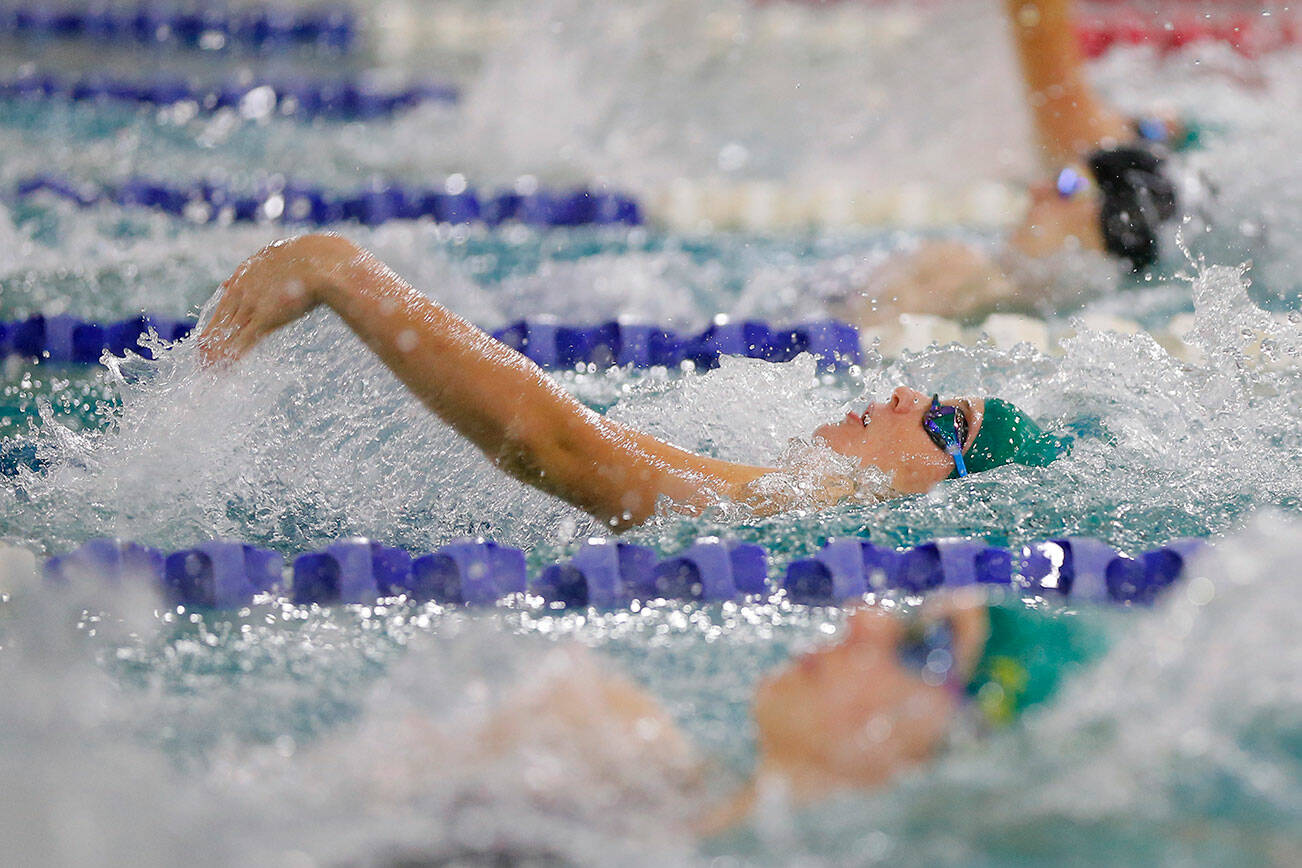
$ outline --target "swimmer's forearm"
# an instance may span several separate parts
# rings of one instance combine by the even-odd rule
[[[539,398],[555,399],[538,373],[519,363],[508,349],[435,302],[419,294],[399,276],[365,251],[350,245],[329,269],[329,279],[322,284],[321,301],[337,313],[345,322],[427,406],[487,451],[500,451],[510,439],[513,430],[509,407],[535,406]]]
[[[689,504],[698,499],[707,466],[693,467],[694,462],[709,462],[606,419],[577,402],[531,361],[418,292],[384,264],[351,243],[338,239],[317,293],[425,405],[478,446],[495,464],[523,481],[561,497],[617,528],[638,523],[653,514],[659,495]]]
[[[1087,151],[1097,147],[1106,139],[1124,137],[1125,119],[1112,110],[1097,97],[1085,74],[1085,59],[1074,28],[1071,0],[1005,0],[1006,7],[1039,143],[1048,159],[1062,162],[1074,160]]]

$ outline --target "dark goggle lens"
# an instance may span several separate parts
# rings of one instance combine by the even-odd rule
[[[934,444],[942,450],[948,452],[952,446],[956,446],[961,450],[966,438],[967,426],[965,417],[954,406],[940,406],[937,395],[933,395],[932,404],[923,416],[923,427]]]
[[[960,478],[968,475],[962,451],[968,432],[966,417],[954,407],[939,405],[938,395],[933,395],[931,406],[924,414],[922,422],[924,430],[935,445],[952,458],[955,466],[955,474]]]

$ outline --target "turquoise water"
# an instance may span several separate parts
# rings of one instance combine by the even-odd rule
[[[1108,57],[1094,71],[1119,103],[1137,107],[1163,96],[1222,125],[1225,134],[1195,160],[1219,183],[1226,220],[1186,238],[1195,262],[1174,252],[1159,279],[1135,285],[1109,273],[1043,313],[1055,333],[1075,330],[1059,354],[950,345],[886,360],[870,352],[862,370],[820,377],[810,364],[730,360],[717,372],[574,371],[556,377],[587,404],[692,449],[739,461],[780,462],[790,440],[901,382],[946,393],[1004,395],[1076,443],[1050,471],[1009,467],[917,497],[754,519],[724,514],[656,520],[628,537],[668,553],[706,534],[760,541],[773,553],[773,574],[833,536],[857,534],[894,546],[955,534],[1009,545],[1082,533],[1134,552],[1186,535],[1216,539],[1221,552],[1156,612],[1072,611],[1116,636],[1116,650],[1047,709],[1005,734],[966,739],[892,788],[799,811],[771,805],[755,828],[697,844],[673,831],[684,806],[655,796],[656,771],[627,761],[608,771],[647,804],[616,811],[575,748],[516,752],[473,769],[458,765],[485,711],[528,686],[566,640],[595,649],[656,695],[713,763],[716,793],[741,781],[755,760],[748,708],[756,681],[796,651],[834,635],[843,613],[763,601],[702,607],[658,602],[633,611],[553,613],[517,602],[482,614],[402,603],[320,611],[269,599],[238,613],[166,612],[143,590],[79,587],[55,597],[21,586],[0,593],[0,825],[5,854],[30,864],[396,864],[402,856],[437,863],[484,853],[582,863],[691,864],[718,857],[774,864],[1292,864],[1302,846],[1302,684],[1294,605],[1302,473],[1298,323],[1265,316],[1252,301],[1288,312],[1297,302],[1298,175],[1291,155],[1299,124],[1296,55],[1265,58],[1251,68],[1214,52],[1164,61],[1136,52]],[[994,130],[985,115],[1014,100],[1006,57],[970,36],[999,26],[989,9],[904,13],[899,44],[863,50],[765,41],[774,12],[733,4],[647,3],[633,31],[618,28],[618,11],[566,5],[549,15],[500,4],[528,22],[528,35],[455,66],[467,91],[464,102],[366,126],[206,119],[96,105],[7,107],[0,114],[0,181],[47,169],[105,181],[134,170],[179,179],[222,170],[235,182],[281,172],[349,189],[379,175],[423,180],[457,170],[484,184],[600,179],[647,196],[679,176],[870,184],[900,173],[940,187],[973,176],[1015,181],[1027,162],[1021,119]],[[603,531],[581,513],[506,479],[413,401],[340,325],[319,314],[276,336],[228,378],[198,373],[191,346],[90,371],[8,363],[0,388],[0,539],[46,556],[107,534],[172,548],[230,536],[296,553],[356,533],[421,552],[476,533],[525,549],[535,569]],[[623,316],[689,330],[721,313],[789,321],[826,312],[827,301],[866,278],[880,257],[934,233],[992,245],[995,232],[866,230],[680,233],[658,229],[548,232],[400,224],[346,231],[431,295],[486,327],[546,314],[593,321]],[[193,316],[241,259],[281,233],[275,226],[187,226],[162,215],[105,207],[85,212],[40,200],[0,205],[0,320],[41,312],[110,319],[141,311]],[[1191,312],[1198,364],[1172,358],[1152,339],[1073,326],[1078,312],[1124,315],[1155,331]],[[752,33],[728,51],[699,34],[736,15]],[[903,79],[939,95],[926,113],[890,95]],[[880,83],[882,95],[831,86],[852,73]],[[807,83],[794,120],[778,100],[797,78]],[[739,170],[719,168],[733,144],[748,154]],[[390,60],[399,73],[427,71],[409,56]],[[880,7],[837,12],[881,24]],[[954,153],[953,128],[967,126],[970,148]],[[962,73],[975,62],[991,74],[981,83]],[[529,773],[551,782],[540,798]]]

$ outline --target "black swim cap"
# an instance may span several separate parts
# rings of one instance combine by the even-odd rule
[[[1177,209],[1176,188],[1164,172],[1165,159],[1153,150],[1136,145],[1096,150],[1088,156],[1088,163],[1101,195],[1100,225],[1105,247],[1110,254],[1129,261],[1133,272],[1138,272],[1158,260],[1158,231],[1163,223],[1173,218]]]

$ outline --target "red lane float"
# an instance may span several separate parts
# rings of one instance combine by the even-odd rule
[[[1110,15],[1103,19],[1088,18],[1076,28],[1081,45],[1087,57],[1096,58],[1115,46],[1130,45],[1149,45],[1163,52],[1171,52],[1192,44],[1217,41],[1226,43],[1245,56],[1254,57],[1264,53],[1297,45],[1302,34],[1302,23],[1290,15],[1250,15],[1246,14],[1218,15],[1212,18],[1196,17],[1184,12],[1172,19],[1164,20],[1130,14]]]

